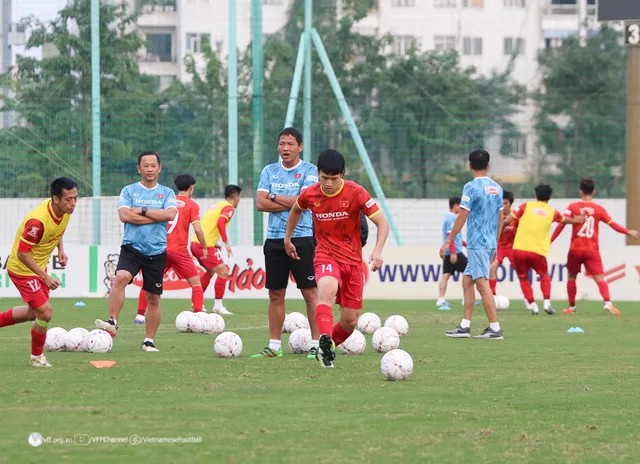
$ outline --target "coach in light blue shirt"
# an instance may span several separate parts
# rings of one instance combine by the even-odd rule
[[[146,337],[142,343],[142,351],[158,351],[155,347],[153,339],[160,323],[160,296],[163,290],[163,277],[166,264],[167,224],[175,218],[177,212],[176,197],[173,190],[157,182],[162,168],[159,155],[154,152],[144,152],[138,156],[138,171],[142,178],[140,182],[124,187],[119,197],[118,212],[120,219],[124,224],[124,235],[117,266],[116,277],[112,287],[109,302],[109,320],[96,320],[96,326],[115,335],[118,327],[117,320],[124,303],[126,286],[133,282],[133,278],[142,270],[143,288],[146,293],[147,301],[146,324]]]
[[[298,250],[299,260],[295,260],[288,256],[284,247],[284,240],[289,212],[302,190],[318,182],[318,172],[315,166],[300,159],[303,148],[302,135],[294,128],[286,128],[278,135],[278,151],[281,161],[266,166],[261,173],[259,185],[256,194],[256,206],[258,210],[269,213],[267,237],[264,246],[266,274],[266,286],[269,291],[269,315],[270,337],[269,345],[252,357],[259,358],[282,357],[281,342],[281,331],[285,316],[285,296],[290,274],[292,275],[305,300],[314,347],[309,356],[315,358],[319,335],[315,322],[315,307],[317,303],[317,293],[314,269],[314,249],[313,226],[311,212],[305,211],[294,233],[292,241]]]

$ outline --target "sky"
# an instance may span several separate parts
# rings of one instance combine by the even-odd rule
[[[65,5],[67,0],[13,0],[12,9],[12,22],[17,23],[23,18],[33,15],[43,22],[49,21],[53,19],[58,11]],[[25,54],[24,46],[13,46],[14,54]],[[32,51],[27,54],[34,57],[41,57],[40,51]]]

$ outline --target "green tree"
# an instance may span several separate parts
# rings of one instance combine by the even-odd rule
[[[583,47],[577,36],[565,39],[561,47],[540,51],[538,61],[543,77],[540,90],[533,95],[538,104],[538,111],[536,115],[536,132],[543,151],[543,158],[538,166],[555,166],[556,169],[539,172],[562,186],[562,194],[571,197],[577,195],[577,183],[581,176],[593,177],[597,184],[599,192],[604,195],[621,195],[623,191],[621,176],[624,157],[625,119],[625,51],[619,42],[619,33],[604,25],[598,34],[589,38]]]
[[[74,177],[80,183],[82,195],[90,194],[92,165],[91,110],[91,28],[90,2],[83,0],[73,0],[68,3],[49,24],[42,24],[30,19],[31,34],[26,46],[27,50],[55,46],[56,53],[42,59],[25,56],[18,56],[13,85],[13,97],[5,101],[5,109],[17,112],[20,125],[3,130],[0,136],[0,171],[5,178],[0,187],[4,196],[29,196],[45,194],[49,180],[62,174]],[[136,178],[136,152],[155,147],[159,100],[152,79],[139,73],[135,55],[145,44],[134,30],[135,16],[130,15],[123,5],[110,5],[103,1],[100,9],[101,76],[102,182],[104,195],[116,195],[122,185]]]

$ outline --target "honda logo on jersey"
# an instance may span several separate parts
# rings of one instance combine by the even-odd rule
[[[339,220],[344,219],[349,217],[349,213],[345,211],[338,211],[340,212],[336,212],[316,213],[315,215],[318,220],[323,221],[328,221]]]

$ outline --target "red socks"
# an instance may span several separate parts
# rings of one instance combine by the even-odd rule
[[[342,344],[353,333],[353,329],[351,332],[347,332],[342,326],[339,321],[333,328],[333,333],[332,338],[336,346]]]
[[[529,304],[534,303],[535,301],[533,293],[533,290],[529,281],[527,277],[520,279],[520,284],[523,294],[525,298]]]
[[[8,326],[13,325],[16,323],[13,319],[13,309],[10,309],[6,311],[1,313],[0,314],[0,327],[4,327]]]
[[[203,307],[204,301],[204,294],[202,286],[193,286],[192,289],[192,301],[194,313],[201,312]]]
[[[218,300],[222,300],[224,297],[225,291],[226,289],[227,279],[222,278],[218,276],[214,285],[215,299]]]
[[[31,341],[32,349],[31,354],[35,356],[39,356],[43,354],[44,346],[46,339],[46,333],[38,333],[33,327],[31,331],[32,343]]]
[[[607,282],[603,281],[599,281],[601,282],[597,282],[599,289],[600,293],[602,296],[604,301],[607,302],[611,302],[610,297],[609,288]]]
[[[570,307],[574,307],[576,303],[577,287],[577,285],[576,280],[568,280],[567,283],[567,290],[569,305]]]
[[[327,305],[320,304],[316,306],[316,311],[315,318],[320,334],[328,334],[331,338],[333,335],[334,323],[332,311],[331,307]]]
[[[143,289],[141,289],[139,294],[137,315],[141,315],[144,316],[146,311],[147,306],[146,291]]]
[[[492,292],[492,293],[495,297],[496,293],[497,279],[489,279],[490,288]]]
[[[548,301],[551,297],[551,281],[549,276],[548,274],[540,277],[540,281],[541,289],[543,294],[543,298]]]
[[[205,293],[211,281],[212,277],[208,272],[206,272],[202,274],[201,273],[200,278],[203,291]]]

